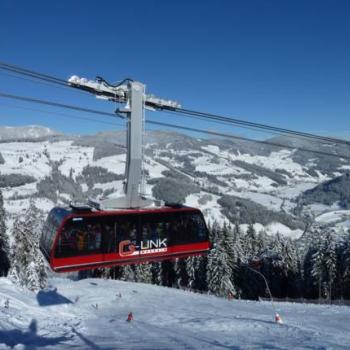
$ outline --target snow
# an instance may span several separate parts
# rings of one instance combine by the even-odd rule
[[[34,195],[37,191],[36,183],[34,182],[32,183],[27,184],[20,186],[18,186],[14,188],[11,188],[7,187],[2,189],[2,194],[3,192],[4,199],[8,199],[13,196],[29,196]]]
[[[306,212],[310,212],[317,216],[318,215],[320,215],[326,212],[332,212],[335,210],[339,210],[340,208],[338,201],[336,201],[331,205],[327,205],[320,203],[315,203],[307,205],[304,209]]]
[[[253,225],[255,232],[260,233],[258,232],[264,231],[269,235],[274,236],[278,233],[282,235],[282,236],[289,237],[293,239],[301,238],[303,231],[299,229],[292,230],[287,226],[281,223],[277,222],[273,222],[269,224],[265,226],[260,223],[254,223]],[[241,223],[240,228],[243,233],[246,233],[248,229],[249,225],[247,224],[242,224]]]
[[[328,224],[347,219],[350,219],[350,210],[335,210],[337,211],[333,211],[322,214],[318,216],[315,220],[320,223],[323,223]]]
[[[302,192],[317,185],[324,177],[311,177],[305,172],[305,168],[291,159],[292,150],[273,152],[268,156],[258,156],[243,154],[221,149],[215,145],[202,146],[202,152],[196,152],[196,156],[192,160],[197,170],[213,175],[227,185],[219,185],[210,179],[203,177],[196,179],[189,176],[186,172],[173,168],[180,167],[184,164],[174,159],[159,156],[164,149],[159,149],[155,159],[146,154],[144,165],[151,179],[164,177],[163,172],[167,170],[177,171],[193,180],[199,181],[203,191],[199,194],[193,194],[186,199],[186,204],[201,208],[207,220],[211,222],[216,221],[223,223],[228,221],[221,213],[222,208],[217,202],[218,196],[214,196],[204,205],[198,201],[206,192],[210,188],[214,186],[221,195],[227,194],[249,199],[266,207],[271,210],[278,211],[282,209],[291,213],[296,204],[295,198]],[[87,165],[102,167],[113,173],[124,174],[125,170],[125,154],[115,155],[93,161],[94,147],[75,146],[73,140],[60,141],[20,142],[14,141],[1,143],[1,153],[5,160],[5,164],[0,164],[0,174],[21,174],[35,176],[36,182],[12,188],[4,188],[3,192],[6,203],[6,209],[12,214],[28,206],[29,198],[37,193],[37,184],[44,178],[50,175],[53,168],[53,162],[59,165],[59,171],[66,176],[72,175],[76,179]],[[242,169],[231,161],[239,160],[273,169],[283,169],[292,174],[294,178],[286,178],[287,185],[277,187],[273,180],[265,176],[241,177],[245,174],[252,175],[249,171]],[[93,188],[114,191],[109,197],[116,197],[122,193],[123,181],[114,181],[109,183],[96,183]],[[340,208],[337,206],[320,208],[316,203],[304,209],[315,215]],[[37,204],[47,212],[50,208],[51,202],[40,197]],[[178,156],[191,156],[191,150],[170,150]],[[289,231],[284,227],[279,227],[282,234],[297,237],[300,233]],[[150,197],[152,194],[152,185],[147,185],[143,191]],[[88,191],[87,184],[82,184],[83,191]],[[341,230],[345,230],[349,225],[345,222]],[[270,232],[276,232],[276,228],[271,228]],[[10,220],[7,225],[12,226]]]
[[[283,201],[279,198],[268,194],[249,192],[241,192],[240,197],[249,199],[266,207],[271,210],[278,211],[280,211],[281,206]]]
[[[302,166],[298,163],[294,162],[291,156],[294,151],[288,150],[282,150],[275,152],[271,152],[270,156],[260,156],[240,153],[236,154],[230,150],[225,151],[220,151],[220,156],[224,157],[231,160],[240,160],[248,163],[257,165],[273,170],[279,169],[283,169],[292,174],[296,177],[301,176],[305,176],[305,172]],[[202,149],[214,154],[218,154],[217,150],[213,149],[214,146],[208,145],[210,146],[202,146]]]
[[[97,182],[94,186],[94,188],[104,190],[102,191],[108,190],[112,190],[113,192],[106,197],[111,198],[115,198],[123,196],[123,194],[124,182],[120,180],[118,181],[114,181],[107,183],[102,183],[104,184],[98,183]],[[100,196],[98,196],[97,199],[100,199]]]
[[[214,145],[209,145],[205,147],[201,147],[204,149],[208,150],[209,152],[219,154],[220,152],[220,148],[218,146]]]
[[[151,178],[165,177],[162,174],[162,172],[166,170],[168,170],[170,169],[166,167],[148,157],[145,157],[144,169],[148,171]]]
[[[110,172],[118,174],[124,174],[125,170],[125,163],[126,155],[124,154],[119,154],[121,155],[117,155],[106,157],[99,159],[92,164],[94,166],[98,166],[102,167],[106,169]]]
[[[222,207],[216,201],[221,197],[211,194],[210,195],[211,199],[204,203],[199,200],[204,196],[209,194],[202,191],[199,193],[192,194],[186,197],[185,204],[189,206],[200,207],[203,213],[207,223],[216,221],[221,225],[230,223],[228,219],[221,213]],[[256,223],[253,225],[256,232],[264,231],[268,234],[273,236],[279,233],[283,236],[295,239],[300,238],[303,232],[302,230],[298,229],[293,230],[281,223],[277,222],[273,222],[265,226],[260,223]],[[282,201],[275,197],[267,195],[247,192],[248,193],[240,193],[240,197],[251,199],[273,210],[277,210],[278,211],[281,205]],[[246,233],[248,229],[249,224],[240,224],[241,232]]]
[[[51,135],[58,134],[57,132],[49,128],[37,125],[30,125],[21,127],[17,126],[16,127],[10,126],[0,126],[0,140],[16,139],[27,138],[39,138],[45,136]]]
[[[185,204],[189,206],[194,207],[200,208],[205,218],[207,223],[216,221],[218,223],[223,226],[225,223],[229,225],[229,220],[221,213],[222,207],[216,201],[221,197],[211,194],[210,195],[211,199],[204,204],[199,202],[200,198],[206,195],[208,196],[208,193],[202,191],[199,193],[192,194],[186,197]]]
[[[55,154],[50,153],[51,158],[53,155],[58,158],[57,161],[62,159],[62,165],[59,166],[59,169],[62,174],[69,177],[71,169],[74,171],[73,178],[75,178],[80,175],[83,169],[87,166],[92,163],[93,152],[93,148],[83,147],[85,148],[77,147],[70,147],[66,149],[67,150],[62,149],[62,153],[53,153]]]
[[[305,182],[303,183],[292,183],[288,186],[282,186],[275,190],[273,192],[277,195],[287,199],[291,199],[295,198],[301,194],[303,192],[316,186],[318,184],[315,182]]]
[[[329,225],[336,233],[338,238],[342,240],[342,237],[346,237],[348,234],[350,226],[350,210],[335,210],[331,211],[325,212],[315,218],[316,222],[322,225]]]
[[[24,142],[13,142],[9,143],[5,143],[1,144],[1,153],[6,163],[0,165],[0,172],[3,174],[16,174],[29,175],[34,177],[37,179],[41,179],[50,174],[51,169],[45,156],[42,154],[48,142],[40,142],[36,143]],[[19,159],[23,159],[22,163]]]
[[[265,229],[264,225],[263,225],[259,223],[254,223],[253,225],[255,232],[260,233],[258,232],[265,231]],[[249,224],[239,224],[241,232],[243,232],[245,234],[247,233],[249,226]]]
[[[95,279],[88,279],[75,282],[64,278],[52,278],[49,289],[35,293],[18,289],[7,278],[0,278],[0,349],[150,349],[294,349],[348,349],[350,342],[348,327],[350,316],[349,307],[284,303],[275,304],[276,311],[271,303],[267,302],[228,300],[163,287],[118,281]],[[275,312],[279,313],[284,321],[283,325],[274,323]],[[134,321],[126,322],[128,312],[133,312]],[[3,306],[8,297],[9,309]]]
[[[292,230],[287,226],[281,223],[275,222],[268,224],[265,229],[267,234],[271,235],[275,235],[279,233],[283,236],[289,237],[293,239],[297,239],[301,237],[303,233],[303,231],[299,229]]]
[[[263,191],[266,191],[274,189],[273,185],[275,182],[269,178],[265,176],[261,176],[256,180],[254,181],[257,188],[259,188],[259,187],[263,189]]]
[[[27,199],[16,199],[18,200],[5,201],[4,204],[5,211],[9,214],[19,214],[20,212],[24,212],[29,206],[29,200]],[[32,200],[34,200],[35,206],[39,209],[43,210],[45,212],[49,212],[52,208],[54,204],[53,202],[48,199],[44,198],[36,198]]]

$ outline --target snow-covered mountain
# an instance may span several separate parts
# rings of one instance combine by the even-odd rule
[[[270,234],[280,233],[299,238],[305,227],[304,216],[315,217],[319,223],[328,224],[333,211],[337,223],[350,221],[348,211],[343,211],[343,202],[322,187],[318,187],[330,201],[318,201],[317,196],[310,201],[306,191],[346,173],[350,168],[350,160],[339,157],[333,157],[292,149],[238,140],[214,139],[200,139],[173,132],[152,131],[147,133],[145,140],[145,154],[146,194],[171,202],[183,202],[188,205],[200,207],[209,221],[238,222],[244,230],[253,222],[257,231],[264,230]],[[10,225],[12,216],[28,205],[29,198],[34,196],[39,207],[46,211],[59,202],[67,204],[70,200],[83,200],[88,197],[102,197],[121,195],[125,162],[125,132],[109,132],[88,136],[76,136],[56,135],[51,129],[29,127],[8,129],[16,137],[0,143],[0,186],[3,192]],[[286,137],[277,137],[273,142],[292,147],[300,147],[342,155],[349,154],[349,147],[345,145],[323,144],[305,140],[292,140]],[[340,231],[347,231],[347,224],[338,226]],[[327,222],[317,218],[327,213]],[[39,130],[32,138],[28,138],[34,131]],[[20,141],[20,134],[26,139]]]
[[[350,342],[348,327],[350,320],[350,314],[346,306],[276,303],[275,307],[269,302],[227,300],[213,296],[197,294],[174,289],[137,283],[98,279],[87,279],[75,282],[67,279],[51,279],[49,288],[36,293],[22,290],[15,286],[7,278],[0,278],[0,349],[133,349],[165,349],[169,350],[192,349],[348,349]],[[274,317],[276,312],[280,314],[285,324],[275,324]],[[133,321],[126,322],[129,312],[133,313]]]
[[[46,127],[34,125],[30,125],[32,126],[16,127],[4,126],[0,127],[0,141],[8,140],[35,139],[41,138],[52,135],[57,135],[61,133]]]

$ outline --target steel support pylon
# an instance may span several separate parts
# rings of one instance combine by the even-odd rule
[[[152,205],[160,205],[162,202],[144,198],[141,195],[142,168],[143,162],[143,146],[144,116],[145,108],[153,110],[157,110],[181,108],[180,104],[174,101],[168,100],[145,94],[145,84],[127,79],[116,85],[111,85],[101,78],[93,81],[73,75],[68,80],[69,85],[82,90],[92,93],[99,98],[120,103],[126,103],[125,109],[118,109],[118,114],[127,120],[127,152],[125,172],[126,181],[124,187],[124,197],[106,199],[101,201],[90,200],[88,205],[101,209],[134,208],[144,207]]]
[[[143,145],[144,116],[145,108],[145,86],[141,83],[132,81],[128,83],[129,93],[127,106],[123,109],[119,110],[118,112],[125,115],[127,120],[127,126],[126,141],[127,149],[125,173],[126,181],[124,185],[124,190],[125,196],[117,198],[106,199],[100,202],[101,209],[132,208],[144,207],[151,205],[154,201],[141,197],[140,192],[140,188],[142,179]]]

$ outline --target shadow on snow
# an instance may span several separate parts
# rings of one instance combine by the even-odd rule
[[[37,294],[37,300],[40,306],[47,306],[65,304],[70,304],[73,302],[72,301],[57,292],[57,288],[54,288],[56,289],[46,291],[40,290]]]
[[[43,347],[57,345],[61,343],[71,339],[72,338],[62,336],[60,337],[54,337],[50,338],[38,335],[37,332],[37,322],[34,318],[28,327],[28,331],[24,331],[16,329],[12,330],[0,331],[0,344],[4,344],[12,348],[20,344],[24,345],[26,350],[34,350],[38,348]]]

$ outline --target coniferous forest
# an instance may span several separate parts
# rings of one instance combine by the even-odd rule
[[[162,262],[83,271],[79,273],[79,278],[94,277],[117,279],[153,284],[211,294],[227,298],[257,299],[261,297],[270,297],[263,276],[267,280],[272,296],[276,298],[297,298],[333,300],[338,299],[350,299],[350,235],[345,239],[341,239],[330,229],[325,229],[311,224],[300,240],[293,240],[281,235],[269,236],[264,231],[256,232],[252,223],[244,234],[238,224],[220,226],[215,222],[209,226],[212,249],[207,256],[198,256]],[[37,290],[46,286],[48,269],[39,250],[39,239],[44,219],[43,213],[38,210],[32,201],[26,212],[15,220],[10,235],[6,230],[3,198],[0,190],[0,276],[7,276],[14,282],[31,290]],[[9,236],[12,237],[12,244],[9,243]]]

